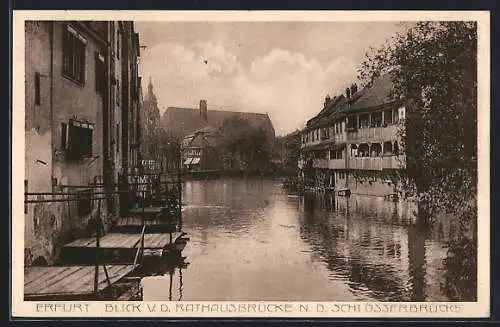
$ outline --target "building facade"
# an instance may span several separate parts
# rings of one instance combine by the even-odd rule
[[[84,21],[27,21],[25,28],[25,193],[37,193],[29,198],[47,202],[25,204],[25,263],[40,262],[52,263],[57,257],[60,245],[85,232],[88,220],[99,209],[106,225],[113,219],[113,201],[104,201],[98,206],[91,198],[90,184],[112,184],[112,180],[106,179],[119,167],[120,161],[112,154],[115,137],[110,127],[124,118],[115,114],[114,101],[119,96],[112,87],[115,71],[113,58],[116,54],[113,41],[114,22]],[[71,194],[77,201],[59,202],[53,200],[62,199],[60,194]],[[129,75],[128,79],[134,79],[133,75]]]
[[[389,72],[376,80],[371,86],[358,90],[355,84],[346,89],[346,93],[332,99],[325,99],[325,105],[318,115],[309,120],[306,127],[301,134],[301,153],[299,163],[299,177],[308,187],[352,193],[384,196],[397,194],[401,193],[400,185],[404,177],[405,159],[399,131],[405,117],[405,107],[402,101],[392,101],[390,94],[393,85]]]
[[[182,145],[182,151],[183,169],[189,171],[212,170],[218,170],[223,168],[222,164],[221,149],[220,150],[222,135],[218,128],[206,127],[192,133],[183,138]]]

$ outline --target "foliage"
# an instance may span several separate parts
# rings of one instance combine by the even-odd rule
[[[445,278],[440,286],[447,294],[451,301],[477,301],[477,256],[473,255],[477,250],[477,240],[471,239],[461,238],[458,240],[451,240],[448,245],[447,256],[443,262],[445,274]]]
[[[180,139],[171,135],[163,128],[159,128],[158,135],[158,159],[161,161],[163,169],[169,171],[180,168],[181,158],[181,154]]]
[[[475,197],[477,189],[477,27],[475,22],[419,22],[396,35],[381,48],[366,55],[366,59],[359,72],[359,77],[367,86],[385,70],[390,70],[395,85],[391,96],[396,100],[406,101],[406,118],[400,130],[407,159],[407,176],[417,191],[420,202],[425,203],[430,212],[441,210],[456,213],[458,208],[467,207],[460,212],[463,219],[475,218]]]
[[[252,169],[264,169],[268,167],[270,162],[270,150],[267,145],[267,139],[265,131],[261,128],[257,128],[251,125],[251,123],[244,119],[237,117],[232,117],[225,120],[224,121],[221,127],[222,140],[221,144],[225,151],[233,158],[239,158],[240,164],[243,168]]]
[[[274,156],[280,158],[282,162],[283,169],[288,172],[293,172],[294,176],[297,168],[300,150],[301,144],[300,131],[295,131],[291,133],[284,136],[280,136],[276,138],[274,146]]]

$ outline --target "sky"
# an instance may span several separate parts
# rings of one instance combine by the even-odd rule
[[[209,109],[268,113],[278,135],[283,135],[303,127],[307,121],[320,111],[326,95],[334,96],[340,94],[356,80],[357,72],[366,52],[372,47],[377,48],[402,28],[398,22],[134,22],[140,38],[141,54],[139,68],[143,81],[143,89],[147,90],[147,83],[151,78],[160,108],[160,115],[169,106],[197,108],[201,99],[207,99]]]

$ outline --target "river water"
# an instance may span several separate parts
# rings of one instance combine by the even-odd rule
[[[183,231],[187,232],[190,240],[183,252],[185,264],[165,271],[157,276],[146,278],[143,284],[143,299],[147,301],[163,300],[210,301],[224,300],[307,301],[475,301],[474,269],[461,252],[453,252],[447,244],[458,233],[449,219],[441,219],[432,230],[421,230],[415,222],[413,204],[404,201],[392,202],[379,197],[352,195],[348,198],[322,195],[295,196],[285,193],[279,181],[256,179],[231,179],[227,180],[189,181],[184,186]],[[472,255],[466,252],[465,257]]]

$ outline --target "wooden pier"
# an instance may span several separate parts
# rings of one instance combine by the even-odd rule
[[[94,291],[95,266],[91,265],[75,265],[73,266],[39,267],[31,267],[25,268],[24,275],[24,297],[26,301],[35,300],[82,300],[86,299],[90,300],[95,299],[111,290],[112,285],[122,279],[130,273],[136,268],[132,265],[107,265],[105,270],[104,266],[99,267],[98,272],[97,295]]]
[[[113,233],[103,236],[98,246],[95,238],[84,239],[80,239],[65,245],[61,251],[60,260],[66,264],[91,264],[96,261],[96,256],[99,255],[100,261],[108,263],[131,263],[139,259],[144,250],[155,250],[160,251],[161,255],[166,255],[165,251],[176,250],[176,245],[181,246],[183,242],[182,236],[186,233],[177,232],[172,233],[148,233],[143,235],[139,234]]]
[[[140,233],[144,225],[146,225],[146,231],[149,233],[166,233],[175,232],[177,229],[177,224],[173,222],[167,222],[160,218],[142,219],[140,217],[131,216],[119,218],[115,226],[112,227],[111,231],[114,233],[133,233],[135,234]]]
[[[24,272],[24,300],[92,300],[120,298],[116,285],[127,284],[127,279],[141,268],[143,262],[150,265],[153,260],[178,256],[185,247],[189,239],[182,230],[180,187],[177,194],[161,194],[156,198],[149,199],[150,205],[146,206],[143,202],[138,203],[139,207],[129,209],[126,216],[119,217],[115,225],[106,234],[102,227],[101,202],[110,196],[138,192],[136,184],[128,190],[105,191],[102,183],[92,183],[88,186],[78,185],[65,187],[92,189],[90,199],[97,203],[97,213],[92,216],[91,236],[75,240],[63,246],[55,266],[45,267],[37,266],[27,267]],[[25,190],[25,206],[29,203],[79,201],[78,194],[69,192],[31,193]],[[30,200],[27,196],[43,196],[52,198]],[[172,183],[181,183],[179,178]],[[172,195],[179,198],[168,198]],[[134,183],[143,185],[149,183]],[[112,185],[113,188],[121,185]]]

